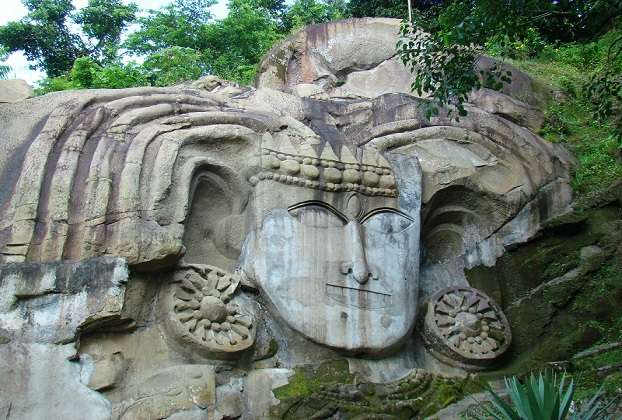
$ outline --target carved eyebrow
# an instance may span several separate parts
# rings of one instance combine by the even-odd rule
[[[310,200],[298,203],[297,203],[288,207],[288,212],[304,207],[311,206],[318,206],[324,208],[335,215],[341,219],[346,223],[348,222],[348,218],[342,213],[337,209],[331,205],[325,202],[316,200]]]
[[[361,219],[361,223],[363,223],[373,216],[377,214],[384,213],[391,213],[396,214],[405,218],[414,223],[414,219],[410,216],[402,212],[392,208],[386,207],[380,207],[382,208],[377,208],[364,215]]]

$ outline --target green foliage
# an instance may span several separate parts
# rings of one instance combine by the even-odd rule
[[[72,69],[69,73],[67,79],[70,83],[68,88],[122,88],[131,87],[149,84],[140,68],[133,63],[126,65],[118,63],[113,63],[103,67],[98,64],[88,57],[83,57],[76,60]]]
[[[230,80],[245,84],[251,83],[255,75],[255,67],[262,57],[276,41],[280,40],[284,35],[279,29],[278,23],[274,21],[266,9],[253,7],[252,2],[240,0],[231,0],[229,4],[229,15],[225,18],[206,29],[205,36],[209,41],[209,49],[204,52],[211,67],[211,73]]]
[[[492,36],[485,44],[485,50],[487,54],[496,57],[505,57],[515,59],[525,59],[532,58],[542,52],[547,45],[535,28],[529,27],[523,37],[511,41],[508,36],[504,34],[497,34]]]
[[[620,14],[620,1],[610,4],[601,0],[570,0],[553,2],[549,0],[454,0],[446,2],[442,7],[432,8],[425,12],[415,10],[413,22],[406,22],[402,27],[401,38],[397,46],[399,58],[415,73],[413,91],[425,92],[431,96],[434,102],[430,116],[438,112],[438,108],[454,105],[459,114],[464,114],[463,104],[471,91],[480,87],[482,79],[494,80],[494,86],[507,81],[507,75],[489,71],[479,77],[476,63],[477,57],[487,49],[494,54],[506,57],[525,58],[534,56],[545,48],[545,42],[569,41],[576,40],[589,27],[592,35],[598,28],[594,22],[601,22],[600,17],[607,15],[609,19]]]
[[[575,385],[573,380],[566,386],[565,373],[558,379],[557,375],[548,370],[543,373],[539,372],[537,376],[532,373],[523,383],[515,375],[504,379],[506,390],[512,403],[507,402],[495,392],[490,390],[494,411],[483,405],[484,411],[487,411],[487,417],[499,420],[562,420],[566,419],[579,420],[605,419],[611,418],[604,413],[608,405],[599,401],[602,395],[599,390],[592,398],[581,406],[579,410],[570,411],[575,391]]]
[[[106,66],[96,73],[92,88],[124,88],[146,86],[152,85],[151,79],[141,66],[133,62],[122,64],[117,63]]]
[[[0,64],[0,80],[5,79],[7,78],[11,70],[11,67],[5,64]],[[7,59],[9,54],[5,47],[0,46],[0,62],[5,62]]]
[[[350,0],[348,3],[348,10],[351,15],[355,17],[390,17],[403,19],[407,16],[408,10],[406,1],[400,0]],[[422,3],[432,3],[430,2],[421,2]],[[420,2],[413,2],[417,4]]]
[[[23,0],[29,11],[26,17],[16,22],[12,22],[0,27],[0,43],[7,48],[9,52],[23,51],[29,61],[34,62],[33,67],[43,70],[51,77],[61,76],[71,69],[75,60],[80,57],[87,56],[101,63],[112,59],[116,56],[121,34],[125,27],[134,20],[137,7],[133,4],[125,5],[119,0],[90,0],[86,7],[76,13],[70,0]],[[72,29],[72,25],[79,25],[80,33]]]
[[[35,92],[37,95],[41,95],[46,94],[51,92],[69,90],[81,88],[78,84],[72,81],[66,76],[61,76],[57,77],[49,77],[44,79],[39,82]]]
[[[40,95],[56,91],[91,88],[126,88],[152,85],[155,78],[146,71],[144,67],[133,62],[125,64],[119,63],[112,63],[105,66],[101,66],[89,57],[82,57],[76,60],[70,72],[66,75],[53,78],[46,78],[39,82],[36,93]]]
[[[71,68],[74,60],[80,56],[85,48],[80,38],[76,35],[71,33],[66,22],[73,9],[72,5],[70,0],[56,1],[50,0],[36,1],[32,0],[25,3],[29,9],[29,14],[21,20],[16,22],[10,22],[0,28],[0,44],[4,45],[10,52],[22,50],[27,58],[35,63],[33,67],[45,70],[50,77],[59,76]]]
[[[489,415],[495,419],[502,420],[560,420],[565,419],[570,408],[574,391],[574,382],[565,387],[565,373],[559,381],[556,375],[549,371],[545,371],[543,375],[540,371],[537,377],[532,373],[524,384],[515,376],[504,379],[506,390],[511,400],[511,405],[493,391],[489,390],[496,411],[489,410]]]
[[[613,181],[622,177],[622,142],[619,112],[614,111],[620,107],[619,100],[607,99],[606,95],[594,95],[584,86],[589,86],[590,80],[606,66],[614,66],[619,78],[622,71],[622,62],[612,63],[608,58],[608,52],[612,44],[621,34],[620,29],[614,29],[598,39],[588,42],[577,42],[545,47],[538,57],[528,60],[512,61],[512,64],[559,92],[549,104],[545,114],[545,124],[540,134],[549,141],[563,143],[578,158],[579,164],[575,171],[573,186],[580,196],[606,188]],[[612,114],[593,112],[599,108],[600,100],[607,101],[611,100]]]
[[[190,48],[201,51],[208,47],[209,40],[205,38],[205,30],[211,18],[208,8],[217,2],[213,0],[177,0],[157,10],[149,10],[145,16],[138,19],[139,28],[130,34],[124,44],[128,52],[138,55],[145,55],[155,53],[170,47],[179,47]]]
[[[117,48],[121,38],[121,34],[127,25],[135,20],[136,15],[138,8],[135,4],[123,5],[122,0],[89,0],[87,6],[78,11],[73,18],[73,21],[79,25],[84,33],[92,43],[88,48],[88,55],[93,58],[103,61],[111,61],[116,58]]]
[[[612,41],[608,49],[606,60],[602,68],[593,73],[585,87],[585,92],[591,101],[594,111],[595,117],[601,120],[613,117],[618,139],[622,142],[622,117],[620,114],[622,111],[622,35],[620,35]]]
[[[412,90],[420,96],[431,92],[438,106],[427,107],[427,117],[438,115],[439,107],[456,104],[459,115],[465,115],[466,112],[462,104],[467,101],[467,95],[473,90],[482,86],[474,67],[476,52],[469,48],[465,48],[457,44],[446,45],[438,36],[419,31],[409,24],[403,24],[401,28],[401,37],[397,44],[398,53],[401,59],[410,69],[415,76],[411,86]],[[461,77],[451,77],[457,75]]]
[[[84,88],[88,88],[95,87],[95,80],[98,74],[103,68],[100,66],[91,59],[87,57],[82,57],[75,60],[74,64],[69,74],[69,80],[73,81],[75,85]]]
[[[201,55],[196,51],[190,48],[178,47],[170,47],[148,56],[143,65],[144,70],[148,73],[155,86],[166,86],[189,80],[195,80],[206,74],[207,69]]]
[[[147,67],[161,67],[165,62],[160,58],[173,52],[179,65],[187,69],[191,68],[191,74],[204,74],[208,72],[224,78],[246,84],[253,80],[256,66],[262,56],[283,34],[277,18],[282,11],[282,2],[277,1],[255,0],[251,1],[235,0],[230,1],[228,17],[220,21],[211,21],[207,8],[215,2],[211,0],[178,0],[156,11],[151,10],[147,16],[139,20],[139,29],[130,35],[124,45],[128,52],[137,55],[155,55],[153,59],[146,58]],[[172,76],[174,70],[169,66],[167,77],[159,77],[155,83],[159,85],[171,82],[170,78],[178,80],[180,75]]]
[[[285,23],[287,28],[296,29],[306,25],[321,23],[342,19],[347,16],[346,3],[344,0],[323,1],[313,0],[296,0],[289,9],[285,16]]]

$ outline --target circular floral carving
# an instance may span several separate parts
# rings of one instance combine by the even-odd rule
[[[166,293],[170,312],[169,322],[175,335],[183,340],[199,346],[211,352],[237,352],[247,348],[253,344],[255,336],[255,329],[253,323],[253,317],[231,301],[239,286],[240,280],[237,276],[208,265],[190,265],[183,269],[176,272],[170,287]]]
[[[468,287],[450,287],[437,293],[429,299],[424,324],[424,338],[434,349],[453,360],[469,364],[484,364],[489,363],[506,351],[511,342],[511,334],[509,325],[500,307],[489,297],[476,289]]]

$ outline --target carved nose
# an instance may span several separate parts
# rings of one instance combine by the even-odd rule
[[[351,253],[350,257],[352,266],[352,273],[355,280],[361,284],[363,284],[367,282],[369,278],[369,272],[366,259],[363,239],[361,230],[362,228],[358,222],[348,222],[349,240],[349,246]]]

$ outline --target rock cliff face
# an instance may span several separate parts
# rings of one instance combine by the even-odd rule
[[[429,121],[421,113],[422,99],[409,94],[410,75],[394,56],[399,22],[388,19],[358,19],[305,28],[274,48],[262,62],[256,88],[242,87],[211,77],[177,87],[63,92],[0,106],[2,138],[0,201],[0,351],[3,355],[0,408],[7,418],[120,418],[298,418],[311,414],[347,417],[363,412],[407,416],[431,414],[448,402],[442,395],[461,396],[475,389],[473,381],[464,379],[467,372],[504,366],[515,361],[511,332],[519,333],[518,346],[526,346],[521,303],[509,303],[505,288],[511,279],[472,274],[505,259],[506,250],[531,240],[551,220],[567,211],[572,197],[568,177],[574,159],[560,146],[545,142],[535,132],[542,123],[541,105],[547,92],[513,68],[513,84],[501,92],[485,90],[473,93],[467,116],[452,120],[445,112]],[[600,250],[586,248],[577,276],[587,273]]]

